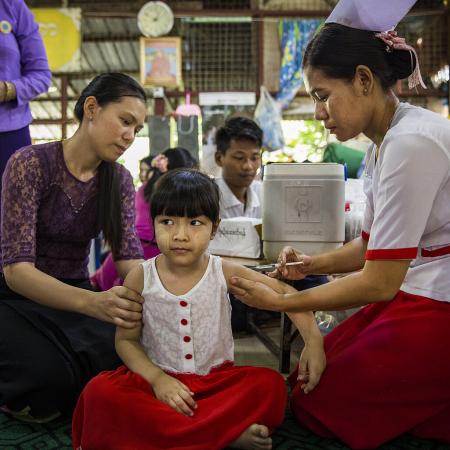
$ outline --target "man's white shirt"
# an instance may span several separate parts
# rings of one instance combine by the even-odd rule
[[[220,190],[221,195],[220,202],[220,216],[222,219],[238,217],[261,218],[262,216],[262,183],[258,180],[254,180],[248,188],[247,193],[246,205],[243,204],[233,193],[223,178],[216,178],[215,180]]]

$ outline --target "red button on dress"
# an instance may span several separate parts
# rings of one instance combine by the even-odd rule
[[[192,354],[187,354],[186,353],[185,358],[189,360],[192,359],[193,355],[192,357]]]
[[[191,337],[189,336],[184,336],[183,340],[187,343],[191,341]]]
[[[180,302],[180,306],[185,307],[189,304],[185,301],[183,300],[181,301]]]
[[[188,324],[188,320],[186,319],[181,319],[181,321],[180,321],[182,325],[187,325]]]

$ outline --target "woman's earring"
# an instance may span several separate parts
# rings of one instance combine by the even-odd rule
[[[369,94],[368,93],[368,89],[366,88],[364,88],[363,93],[365,95]]]

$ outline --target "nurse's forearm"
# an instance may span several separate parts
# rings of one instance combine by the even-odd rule
[[[295,312],[325,310],[336,310],[354,307],[378,302],[391,300],[396,294],[400,288],[408,270],[410,260],[380,260],[378,261],[367,261],[362,271],[356,272],[317,287],[303,291],[283,295],[280,299],[279,310],[287,312]]]
[[[356,238],[343,246],[335,250],[317,255],[312,257],[312,263],[308,271],[311,274],[322,274],[345,273],[352,272],[360,269],[364,266],[365,260],[365,255],[367,247],[367,242],[361,238]]]
[[[323,310],[327,311],[350,308],[365,305],[374,302],[389,300],[389,298],[383,299],[382,296],[383,293],[366,284],[362,278],[361,273],[355,273],[328,283],[304,291],[300,291],[295,294],[287,294],[281,299],[280,310],[290,313],[295,312]]]

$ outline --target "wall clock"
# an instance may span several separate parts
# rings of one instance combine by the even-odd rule
[[[159,1],[149,1],[143,5],[138,14],[137,19],[138,28],[144,36],[151,37],[156,37],[168,34],[174,25],[174,16],[172,11],[166,3]]]

